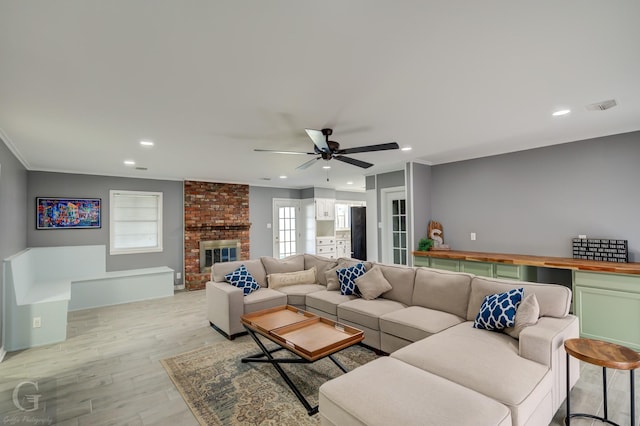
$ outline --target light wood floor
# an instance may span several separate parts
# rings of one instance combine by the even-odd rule
[[[0,365],[0,422],[5,415],[16,411],[11,397],[15,386],[26,380],[48,380],[53,383],[58,425],[142,425],[155,424],[178,425],[198,425],[189,409],[165,372],[159,360],[223,340],[222,336],[210,328],[206,316],[205,291],[177,292],[174,297],[69,313],[68,339],[63,343],[9,353]],[[601,369],[583,363],[581,379],[572,393],[572,411],[602,413]],[[609,417],[623,426],[629,424],[629,383],[628,372],[609,371]],[[552,425],[563,425],[564,405],[556,414]],[[601,423],[575,419],[571,425],[588,425]]]

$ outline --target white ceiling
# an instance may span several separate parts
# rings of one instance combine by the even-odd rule
[[[442,1],[176,0],[1,0],[0,5],[0,135],[30,170],[39,170],[170,179],[191,179],[293,187],[319,186],[362,191],[365,175],[399,169],[409,159],[437,164],[636,130],[640,130],[640,2],[636,0]],[[300,172],[296,167],[313,157],[253,152],[254,148],[311,151],[313,146],[303,129],[331,127],[342,148],[395,141],[414,150],[408,152],[390,151],[352,155],[377,165],[366,170],[332,160],[328,178],[320,163]],[[614,98],[619,106],[606,111],[587,111],[585,105]],[[551,117],[552,111],[565,106],[573,111],[565,117]],[[139,139],[155,140],[156,147],[145,150],[138,145]],[[129,158],[148,171],[139,171],[122,163]]]

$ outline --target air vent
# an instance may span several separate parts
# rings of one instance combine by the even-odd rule
[[[617,103],[615,99],[612,99],[600,102],[591,104],[586,106],[586,109],[592,111],[603,111],[614,107],[618,104]]]
[[[148,168],[146,167],[135,167],[135,170],[144,171],[148,170]]]

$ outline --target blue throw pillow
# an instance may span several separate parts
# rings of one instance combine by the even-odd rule
[[[355,279],[365,274],[366,270],[364,263],[359,263],[355,265],[350,267],[338,269],[336,271],[340,285],[340,289],[341,295],[350,295],[354,294],[360,297],[360,293],[355,283]]]
[[[256,280],[252,276],[246,268],[244,264],[242,265],[232,272],[226,275],[225,276],[225,280],[229,283],[234,286],[242,289],[245,296],[256,290],[258,290],[260,287]]]
[[[501,330],[508,327],[513,327],[515,323],[515,317],[517,309],[523,297],[524,289],[520,288],[518,289],[513,289],[508,292],[488,295],[484,299],[479,312],[473,324],[474,328],[490,330]]]

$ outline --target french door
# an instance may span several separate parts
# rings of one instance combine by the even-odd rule
[[[273,236],[274,240],[273,251],[274,258],[283,258],[297,253],[298,249],[300,212],[300,204],[299,200],[283,199],[273,199]]]
[[[400,188],[395,188],[383,189],[381,192],[383,204],[382,213],[383,217],[382,230],[382,257],[383,263],[408,265],[407,222],[406,195],[404,188]]]

